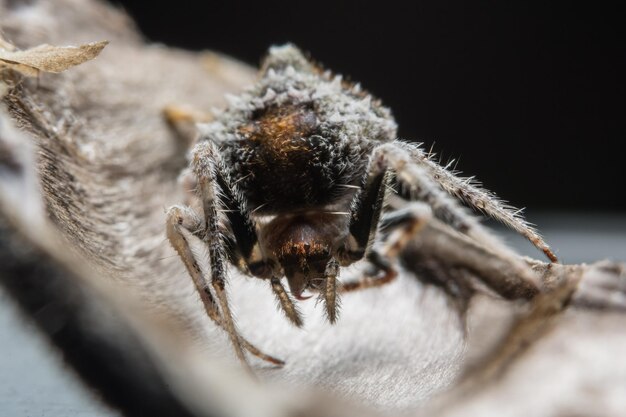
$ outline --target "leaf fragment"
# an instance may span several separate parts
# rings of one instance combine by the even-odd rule
[[[76,46],[55,46],[44,44],[24,50],[16,50],[11,44],[0,38],[0,69],[7,68],[17,71],[26,76],[37,76],[40,71],[55,73],[59,73],[77,65],[81,64],[98,56],[103,49],[108,43],[108,41],[95,42]]]

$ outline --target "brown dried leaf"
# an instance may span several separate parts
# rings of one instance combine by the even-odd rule
[[[78,46],[65,46],[61,47],[44,44],[36,47],[21,51],[11,49],[12,45],[3,40],[0,40],[0,68],[6,67],[17,71],[26,76],[37,76],[40,71],[55,73],[62,72],[69,68],[83,63],[96,57],[108,43],[108,41],[103,41],[90,43]]]

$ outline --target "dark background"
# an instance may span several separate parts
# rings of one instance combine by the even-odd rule
[[[624,158],[621,146],[626,136],[625,51],[624,13],[596,2],[581,6],[543,2],[533,5],[524,2],[492,1],[467,2],[431,1],[412,2],[288,1],[154,2],[118,1],[136,19],[141,30],[152,40],[193,49],[215,49],[256,65],[269,45],[289,41],[302,47],[326,67],[358,81],[392,109],[398,121],[401,137],[431,145],[444,161],[461,157],[457,168],[480,179],[489,188],[518,206],[527,206],[530,210],[557,209],[580,211],[626,211]]]

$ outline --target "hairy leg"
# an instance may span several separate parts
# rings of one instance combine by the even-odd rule
[[[341,291],[348,292],[381,286],[393,281],[397,277],[397,272],[391,264],[391,260],[396,258],[404,248],[430,220],[432,215],[429,207],[419,202],[411,202],[405,207],[387,214],[381,219],[382,248],[378,250],[373,250],[367,255],[367,259],[373,268],[374,272],[365,274],[359,280],[343,283]]]
[[[403,144],[388,143],[375,148],[370,165],[373,172],[391,171],[395,173],[396,179],[401,186],[408,188],[410,198],[421,201],[429,206],[434,217],[444,222],[460,235],[468,235],[467,242],[475,241],[477,247],[483,247],[497,257],[507,270],[514,271],[521,280],[514,280],[523,294],[534,293],[527,288],[535,288],[536,276],[525,263],[513,252],[495,238],[485,229],[438,185],[437,180],[426,168],[419,164]],[[405,221],[403,228],[387,236],[383,241],[387,242],[381,253],[373,251],[367,256],[371,263],[385,274],[376,278],[365,277],[354,283],[347,283],[344,287],[344,292],[381,285],[392,280],[395,272],[391,268],[389,259],[399,254],[415,235],[429,220],[430,216],[424,212],[424,207],[408,205],[405,210],[403,202],[398,212],[389,214],[383,222],[390,226],[397,225]],[[509,295],[516,292],[510,288],[511,282],[506,281],[500,286],[495,282],[490,282],[491,286],[496,288],[503,294]],[[420,217],[425,221],[417,222]],[[491,276],[485,278],[490,281]]]
[[[300,313],[282,284],[279,278],[273,276],[270,281],[272,289],[284,312],[287,317],[295,326],[300,327],[304,324],[303,323]]]
[[[226,247],[219,224],[218,211],[220,210],[219,193],[216,182],[218,167],[216,163],[216,153],[211,145],[207,143],[206,146],[197,146],[193,153],[192,167],[198,183],[198,196],[201,202],[205,230],[204,241],[207,246],[211,266],[210,277],[210,284],[214,291],[222,312],[223,325],[230,337],[238,357],[245,366],[249,367],[244,355],[225,292],[226,276],[226,266],[227,260]]]
[[[207,314],[219,327],[224,328],[224,324],[218,307],[212,294],[207,284],[195,255],[191,249],[189,241],[192,235],[197,235],[198,232],[202,231],[202,222],[199,216],[188,207],[174,206],[168,210],[167,217],[167,235],[170,242],[179,255],[192,279],[196,288],[199,293]],[[240,335],[237,335],[240,344],[252,354],[264,360],[277,365],[283,365],[284,362],[262,352],[252,344]]]
[[[399,166],[393,159],[388,157],[383,144],[375,150],[369,164],[365,177],[363,189],[356,197],[352,205],[351,218],[346,246],[339,259],[341,265],[345,266],[365,257],[368,261],[373,270],[356,281],[342,283],[341,292],[348,292],[366,288],[381,286],[394,280],[397,275],[391,260],[397,256],[402,249],[431,217],[431,209],[421,203],[411,203],[403,209],[387,215],[382,223],[387,226],[381,228],[386,237],[382,250],[373,249],[373,244],[377,233],[386,192],[386,188],[390,177],[389,171],[398,171]]]
[[[432,160],[422,149],[415,145],[396,141],[393,145],[404,150],[411,156],[411,160],[422,167],[439,186],[448,193],[458,198],[472,208],[482,212],[499,221],[526,238],[536,247],[540,250],[553,262],[558,262],[557,257],[547,244],[532,226],[525,221],[521,215],[521,211],[508,205],[492,193],[481,188],[473,178],[462,178]]]
[[[337,277],[339,273],[339,263],[335,260],[331,260],[326,268],[325,275],[325,287],[323,291],[326,309],[326,313],[328,320],[331,324],[335,323],[338,315],[337,281]]]
[[[237,356],[245,366],[250,368],[243,353],[243,348],[260,357],[273,363],[281,364],[281,361],[264,354],[248,342],[243,341],[236,328],[228,302],[225,288],[227,262],[232,261],[242,269],[254,259],[255,249],[258,243],[256,233],[240,202],[235,197],[235,193],[229,185],[215,145],[207,141],[199,143],[194,149],[191,167],[197,186],[197,201],[202,215],[200,228],[203,232],[202,239],[207,246],[211,268],[209,281],[205,279],[199,269],[187,242],[177,239],[175,225],[168,235],[185,263],[200,293],[209,294],[203,298],[207,311],[216,309],[214,299],[207,299],[210,294],[209,285],[212,289],[221,311],[219,322],[229,335]],[[234,240],[226,236],[220,222],[221,214],[227,218]],[[175,222],[170,220],[170,225]]]
[[[396,179],[400,186],[408,190],[408,198],[421,201],[429,205],[432,209],[433,215],[456,230],[472,238],[496,252],[503,258],[508,258],[510,262],[516,264],[521,268],[526,267],[519,258],[519,256],[493,235],[484,227],[454,199],[443,190],[437,183],[437,178],[432,176],[425,167],[416,162],[404,145],[398,142],[381,145],[374,151],[373,158],[382,161],[381,163],[387,166],[396,173]]]
[[[381,164],[379,160],[371,159],[363,183],[363,187],[354,200],[351,209],[351,218],[349,228],[349,234],[344,247],[339,254],[338,259],[340,266],[347,266],[365,257],[369,260],[375,271],[358,281],[342,283],[340,287],[340,292],[347,292],[363,288],[381,285],[394,279],[397,274],[390,262],[373,249],[374,242],[376,235],[385,197],[386,188],[390,177],[385,164]],[[327,285],[325,295],[329,319],[335,319],[336,313],[336,306],[330,311],[328,300],[333,300],[336,304],[336,277],[332,279],[334,285]],[[385,272],[383,276],[377,276],[381,270]]]

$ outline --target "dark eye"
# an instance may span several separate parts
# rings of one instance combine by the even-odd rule
[[[264,278],[271,278],[273,269],[270,263],[265,261],[258,261],[260,262],[255,262],[248,265],[248,268],[251,274],[257,277]]]

